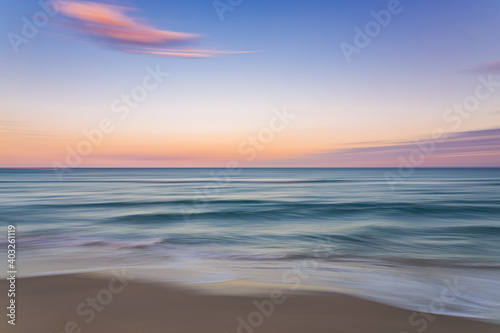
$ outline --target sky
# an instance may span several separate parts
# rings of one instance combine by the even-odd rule
[[[235,160],[243,167],[395,167],[408,164],[415,167],[500,167],[500,0],[389,0],[289,1],[233,0],[134,1],[4,0],[0,7],[0,88],[0,167],[44,167],[63,168],[86,167],[223,167]]]

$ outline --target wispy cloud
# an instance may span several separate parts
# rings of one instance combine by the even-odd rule
[[[493,167],[500,167],[500,128],[493,129],[461,132],[449,134],[446,138],[439,141],[428,140],[396,142],[390,144],[366,146],[320,153],[286,160],[286,165],[303,166],[346,167],[397,167],[401,157],[407,157],[416,151],[426,151],[429,155],[422,167],[470,167],[474,166]]]
[[[415,153],[426,156],[425,161],[418,167],[500,167],[500,128],[452,133],[437,141],[431,140],[380,142],[366,142],[355,148],[340,149],[290,158],[273,158],[257,160],[252,163],[252,167],[391,167],[398,167],[402,158],[407,159]],[[92,166],[101,165],[125,165],[164,167],[222,167],[226,165],[228,159],[220,156],[202,155],[185,155],[162,153],[157,154],[133,153],[118,154],[114,153],[92,155]]]
[[[55,136],[48,131],[41,129],[37,129],[31,124],[23,122],[7,120],[0,119],[0,137],[4,136],[12,138],[13,137],[38,138],[54,138]]]
[[[477,65],[469,68],[465,70],[466,72],[475,73],[487,73],[500,72],[500,61],[492,61],[494,62],[490,62]]]
[[[196,161],[196,160],[205,158],[207,157],[194,156],[174,155],[162,154],[155,155],[157,154],[144,154],[133,153],[129,154],[94,154],[93,157],[97,158],[101,158],[109,160],[142,161],[164,161],[168,162],[173,161]]]
[[[211,156],[193,155],[185,155],[166,153],[141,153],[132,152],[128,153],[115,153],[93,154],[87,161],[89,166],[119,166],[156,167],[224,167],[227,163],[227,159],[225,158]]]
[[[130,12],[137,12],[136,8],[86,1],[69,1],[62,4],[60,10],[66,18],[65,23],[75,28],[83,34],[109,46],[115,47],[127,52],[146,54],[163,57],[172,57],[191,58],[208,57],[222,54],[241,53],[247,52],[216,51],[191,48],[180,48],[179,45],[190,43],[202,36],[197,34],[158,29],[148,24],[141,19],[131,16]]]

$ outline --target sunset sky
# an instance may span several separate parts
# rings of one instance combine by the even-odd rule
[[[222,0],[217,10],[212,0],[155,1],[149,0],[95,2],[65,0],[46,10],[35,0],[5,0],[0,5],[0,28],[2,37],[0,51],[0,167],[50,167],[56,165],[76,167],[221,167],[231,160],[238,160],[242,166],[361,167],[396,167],[416,150],[430,153],[419,166],[500,166],[500,1],[408,0],[399,2],[366,0],[334,1],[243,1],[235,7]],[[378,27],[367,44],[346,58],[341,45],[356,46],[355,35],[367,27]],[[387,21],[366,25],[375,20],[372,10]],[[433,133],[445,133],[439,139],[433,140]],[[128,105],[124,95],[132,96]],[[389,20],[381,12],[392,15]]]

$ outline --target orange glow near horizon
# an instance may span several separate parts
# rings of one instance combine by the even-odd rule
[[[270,142],[260,142],[258,132],[242,135],[217,134],[193,135],[144,135],[124,136],[124,134],[112,134],[99,136],[67,135],[59,137],[40,134],[31,134],[13,132],[0,134],[2,155],[1,167],[50,167],[56,165],[74,168],[75,167],[225,167],[229,161],[237,161],[241,167],[285,166],[316,167],[397,167],[401,159],[409,156],[416,150],[420,149],[416,142],[428,142],[422,141],[370,142],[332,145],[321,141],[306,141],[299,135],[294,137],[291,133],[276,133]],[[432,143],[433,149],[444,148],[441,152],[432,154],[426,159],[427,166],[448,166],[452,165],[477,166],[477,161],[483,161],[484,165],[491,166],[498,164],[500,155],[496,147],[476,151],[480,146],[465,150],[451,141],[443,143]],[[481,133],[485,131],[472,131],[455,142],[467,140],[478,140],[475,133]],[[489,130],[494,133],[487,135],[488,140],[495,140],[495,130]]]
[[[477,36],[488,36],[500,23],[496,16],[464,21],[461,15],[450,16],[448,5],[414,4],[421,9],[407,12],[408,20],[388,29],[360,54],[346,55],[339,46],[348,41],[363,12],[369,13],[373,8],[371,1],[356,5],[333,2],[317,7],[290,1],[286,12],[280,6],[262,2],[253,4],[260,10],[220,24],[219,15],[209,6],[188,6],[183,2],[138,2],[134,5],[117,1],[70,0],[60,4],[57,15],[25,43],[6,38],[0,52],[0,83],[3,95],[0,101],[0,167],[49,167],[55,163],[79,167],[109,166],[162,167],[219,167],[234,159],[246,166],[397,167],[403,158],[409,158],[420,142],[430,140],[434,129],[449,133],[451,140],[439,144],[422,166],[500,165],[496,155],[498,138],[493,130],[500,129],[499,61],[491,56],[499,54],[500,47],[488,39],[477,38],[478,48],[464,42],[464,31],[477,31]],[[4,30],[22,35],[18,17],[32,17],[42,9],[38,1],[9,3],[13,13],[0,22]],[[497,12],[498,4],[472,3],[459,8],[457,13],[474,11]],[[444,19],[431,21],[425,26],[407,24],[422,19],[427,10]],[[266,9],[274,10],[284,16],[260,15]]]

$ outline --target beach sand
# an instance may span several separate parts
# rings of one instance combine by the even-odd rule
[[[289,286],[274,286],[258,296],[208,293],[198,288],[188,288],[170,284],[160,284],[135,280],[129,281],[118,274],[114,277],[92,276],[85,274],[75,274],[24,278],[18,279],[16,289],[16,326],[8,325],[5,314],[0,326],[0,332],[39,333],[109,333],[198,332],[203,333],[216,332],[220,333],[229,332],[251,333],[255,332],[294,333],[329,332],[386,333],[417,332],[434,333],[438,332],[471,333],[500,332],[500,326],[456,317],[427,315],[412,312],[342,294],[314,291],[291,291]],[[244,284],[237,284],[227,288],[238,288],[244,293]],[[8,290],[7,280],[0,283],[2,291]]]

